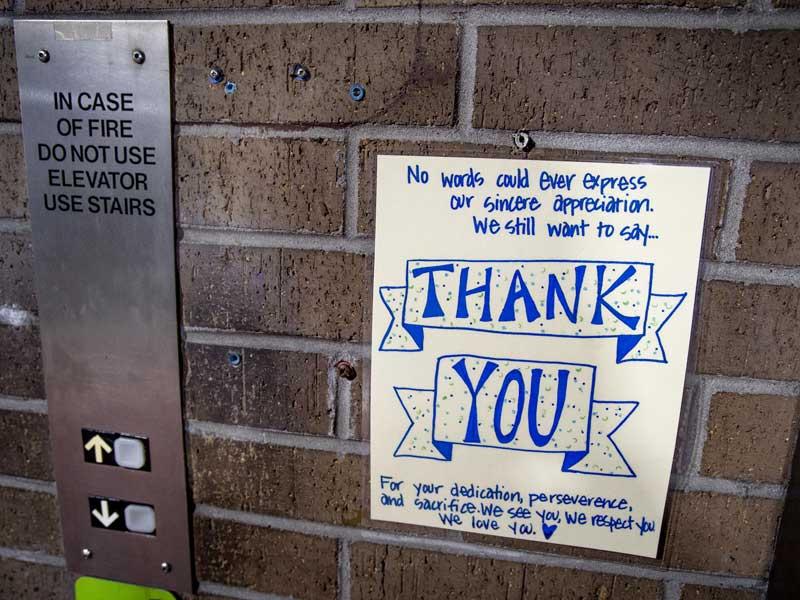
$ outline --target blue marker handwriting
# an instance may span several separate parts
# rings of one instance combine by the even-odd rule
[[[443,191],[452,211],[471,212],[472,233],[482,236],[529,236],[544,235],[551,238],[595,237],[599,239],[616,238],[646,247],[648,243],[659,238],[652,224],[643,219],[655,210],[655,204],[649,193],[649,184],[646,176],[634,173],[606,176],[590,172],[559,172],[518,167],[489,178],[473,166],[458,170],[439,172],[435,178],[417,163],[406,165],[405,181],[408,186],[434,186]],[[617,216],[636,215],[640,220],[619,223],[608,222],[592,227],[584,220],[572,221],[575,217],[596,212],[607,214],[611,218]],[[546,219],[542,226],[537,225],[537,215]],[[550,209],[552,214],[539,215],[544,207]],[[501,217],[507,213],[518,213],[510,218]]]
[[[661,329],[681,305],[686,294],[657,294],[652,292],[653,264],[635,262],[555,260],[407,260],[405,286],[380,286],[381,298],[392,318],[380,346],[380,351],[421,351],[426,329],[453,329],[490,332],[502,335],[521,335],[578,338],[614,338],[617,343],[617,362],[636,361],[667,362],[660,336]]]
[[[414,509],[421,514],[433,514],[438,523],[446,527],[532,539],[558,540],[560,531],[576,528],[606,529],[610,534],[643,536],[656,532],[656,521],[638,513],[627,498],[577,495],[557,490],[520,490],[510,489],[501,484],[483,486],[472,483],[456,482],[411,481],[406,483],[394,476],[382,474],[379,479],[382,493],[399,494],[402,502],[388,503],[381,501],[384,506],[406,506],[403,490],[407,490]],[[580,508],[567,510],[563,506],[571,504]]]
[[[434,389],[394,388],[410,423],[393,456],[444,461],[452,460],[453,446],[462,445],[561,455],[563,472],[619,477],[636,477],[634,470],[612,438],[637,408],[637,401],[597,401],[594,397],[595,367],[591,365],[484,357],[464,354],[443,356],[437,360]],[[492,494],[490,487],[484,494]]]

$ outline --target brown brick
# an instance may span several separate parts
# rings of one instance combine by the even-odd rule
[[[357,6],[362,7],[384,7],[430,5],[468,6],[484,4],[497,4],[509,6],[526,5],[547,5],[557,4],[561,6],[607,6],[605,7],[662,5],[690,8],[704,8],[744,6],[745,2],[741,0],[560,0],[556,3],[551,0],[357,0]]]
[[[762,594],[756,591],[725,588],[715,588],[697,585],[688,584],[683,586],[680,598],[680,600],[761,600]]]
[[[60,600],[73,600],[74,577],[65,569],[42,564],[24,562],[0,557],[0,588],[4,598],[13,599]]]
[[[43,414],[0,410],[0,456],[4,457],[0,465],[0,470],[3,474],[43,480],[53,480],[50,455],[49,436],[47,415]]]
[[[525,600],[537,600],[548,597],[559,597],[567,593],[576,598],[607,598],[615,600],[661,600],[663,596],[663,586],[661,582],[647,579],[544,566],[527,565],[525,569],[524,589],[522,597]]]
[[[756,262],[795,266],[800,265],[800,245],[795,237],[800,225],[800,165],[769,163],[754,163],[751,167],[751,180],[748,187],[739,232],[739,243],[736,252],[737,259]]]
[[[181,136],[177,146],[176,172],[179,221],[183,224],[247,229],[328,234],[340,233],[343,228],[345,144],[336,141],[291,139],[247,139],[234,140],[223,138]]]
[[[360,163],[358,232],[363,235],[374,236],[375,218],[376,169],[376,159],[379,154],[443,156],[544,160],[625,162],[646,160],[650,163],[700,165],[710,166],[712,170],[710,197],[706,213],[703,246],[703,257],[714,258],[713,246],[718,232],[721,228],[731,166],[727,161],[711,161],[701,158],[651,155],[590,152],[562,149],[535,149],[528,153],[523,153],[513,148],[510,137],[508,146],[481,145],[443,142],[408,142],[389,140],[362,140],[360,147]]]
[[[744,0],[559,0],[555,2],[551,0],[356,0],[356,4],[360,7],[420,6],[474,6],[484,4],[499,4],[505,6],[522,6],[549,5],[557,4],[561,6],[603,6],[613,8],[619,6],[679,6],[685,8],[707,8],[741,6],[745,5]]]
[[[61,543],[57,501],[53,494],[4,487],[0,487],[0,546],[26,550],[33,550],[55,555],[61,555]]]
[[[255,591],[310,600],[335,600],[337,591],[337,541],[232,522],[202,518],[196,518],[194,527],[197,576],[201,580],[248,588]]]
[[[479,27],[474,126],[484,128],[517,129],[611,133],[687,135],[790,141],[800,140],[800,116],[794,109],[794,99],[800,86],[800,32],[772,30],[741,33],[707,29],[690,30],[595,27],[496,27]]]
[[[698,372],[784,380],[800,378],[800,362],[797,358],[800,347],[800,333],[796,326],[800,317],[800,289],[796,288],[765,285],[750,285],[720,281],[712,281],[703,285],[701,292],[701,313],[697,323],[698,340],[697,365]]]
[[[335,415],[333,402],[335,390],[329,390],[328,373],[334,369],[328,358],[319,354],[185,344],[185,393],[188,417],[193,419],[323,435],[332,435]],[[239,356],[242,363],[234,367],[230,362],[228,354],[232,352]]]
[[[369,340],[370,332],[372,261],[370,256],[338,252],[185,245],[180,248],[181,259],[180,276],[183,300],[183,317],[186,325],[243,331],[297,335],[358,342]]]
[[[42,368],[41,349],[38,327],[13,327],[0,325],[0,394],[42,399],[45,394]]]
[[[785,483],[788,477],[797,429],[798,403],[796,398],[761,395],[742,395],[731,393],[719,393],[712,397],[707,429],[707,439],[703,448],[702,473],[709,476],[779,484]]]
[[[9,27],[0,27],[0,120],[16,121],[20,120],[17,74],[13,29]]]
[[[22,140],[21,136],[15,135],[1,135],[0,140],[0,218],[27,218],[27,198]]]
[[[277,6],[320,6],[334,4],[334,0],[26,0],[25,7],[26,11],[37,13],[80,12],[103,12],[107,11],[126,12],[144,12],[162,9],[173,9],[177,10],[196,9],[202,10],[215,9],[258,8]]]
[[[671,568],[719,573],[750,577],[763,577],[767,575],[775,539],[777,526],[782,506],[780,501],[758,498],[733,496],[702,492],[675,493],[671,512],[666,553],[667,562]]]
[[[365,543],[356,543],[351,546],[351,576],[353,600],[365,600],[391,598],[398,600],[477,600],[487,598],[504,598],[508,600],[532,600],[542,598],[561,598],[568,594],[570,598],[611,598],[622,600],[660,600],[662,592],[659,582],[620,576],[535,565],[527,565],[492,559],[445,554],[415,549]]]
[[[365,477],[366,461],[360,456],[227,440],[193,435],[190,439],[191,453],[189,458],[194,498],[196,502],[237,510],[343,524],[357,523],[362,518],[363,502],[362,484]]]
[[[199,595],[193,594],[181,594],[176,596],[181,600],[235,600],[232,596],[209,595],[203,594]]]
[[[175,113],[177,121],[188,122],[226,121],[241,123],[313,124],[339,124],[365,122],[430,125],[451,125],[454,119],[458,48],[456,27],[449,25],[406,25],[385,23],[381,24],[311,24],[205,27],[175,27],[174,32],[175,68]],[[215,64],[223,68],[228,79],[236,83],[237,92],[227,96],[221,87],[208,84],[208,68]],[[300,62],[310,70],[311,78],[304,83],[290,80],[287,67]],[[366,87],[366,98],[359,103],[349,99],[349,86],[358,81]]]
[[[4,306],[36,312],[36,307],[33,274],[33,257],[30,237],[26,234],[0,233],[0,307]]]
[[[356,543],[351,546],[351,596],[353,600],[364,600],[390,598],[397,600],[462,599],[495,598],[520,599],[525,565],[502,561],[437,553],[414,549],[364,543]]]

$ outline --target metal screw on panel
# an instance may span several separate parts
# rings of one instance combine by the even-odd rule
[[[309,80],[311,75],[309,70],[305,66],[301,64],[294,64],[290,69],[290,75],[295,81],[299,81],[304,82]]]
[[[82,551],[82,557],[86,560],[90,559],[92,556],[92,552],[91,550],[87,548],[83,548]]]
[[[349,93],[350,98],[354,101],[359,102],[365,98],[366,92],[365,87],[359,83],[355,83],[350,86]]]
[[[238,367],[242,361],[242,357],[238,352],[230,351],[227,356],[229,364],[234,367]]]
[[[139,49],[134,49],[132,53],[132,58],[135,63],[142,65],[145,61],[145,53]]]
[[[165,561],[161,563],[160,567],[163,573],[169,573],[172,569],[172,568],[171,564]]]
[[[523,151],[527,152],[534,148],[535,144],[529,133],[525,131],[520,130],[513,134],[513,142],[516,148]]]
[[[352,381],[357,377],[357,373],[355,369],[349,362],[344,360],[339,360],[335,365],[338,375],[343,378]]]
[[[37,56],[40,62],[45,63],[49,62],[50,58],[50,54],[48,50],[44,49],[40,49],[37,53]]]
[[[208,78],[210,83],[214,85],[220,84],[224,79],[224,71],[220,67],[214,66],[209,70],[209,74]]]

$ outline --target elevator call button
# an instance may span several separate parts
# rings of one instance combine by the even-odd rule
[[[142,469],[146,463],[147,457],[144,439],[135,438],[120,436],[114,442],[113,451],[116,462],[119,466],[131,469]]]
[[[84,428],[82,432],[82,437],[84,456],[84,461],[90,463],[114,466],[137,470],[150,471],[148,438],[119,433],[107,432]]]
[[[118,499],[96,496],[91,496],[89,500],[89,508],[92,527],[127,532],[155,535],[156,531],[156,517],[154,507],[146,504],[136,503]]]

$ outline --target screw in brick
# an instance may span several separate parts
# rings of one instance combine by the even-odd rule
[[[45,63],[49,62],[50,58],[50,54],[48,50],[44,49],[40,49],[37,53],[38,60],[43,63]]]
[[[145,62],[145,53],[139,49],[134,49],[132,53],[132,58],[134,63],[141,65]]]
[[[311,74],[307,67],[301,64],[295,64],[290,67],[290,75],[294,81],[304,82],[310,80]]]
[[[344,360],[339,360],[335,365],[338,375],[343,378],[352,381],[357,377],[357,373],[355,369],[349,362]]]
[[[234,367],[238,367],[241,363],[242,359],[241,355],[237,352],[233,351],[229,351],[227,355],[228,361],[230,365]]]
[[[220,84],[224,79],[224,72],[221,68],[213,65],[209,71],[208,79],[211,84],[216,85]]]
[[[365,99],[366,92],[365,87],[359,83],[355,83],[350,86],[349,95],[352,100],[356,102],[360,102]]]
[[[169,573],[172,569],[172,568],[171,564],[165,561],[161,563],[160,567],[163,573]]]
[[[535,147],[535,143],[529,133],[525,131],[521,130],[513,134],[513,142],[515,147],[520,150],[527,152],[531,150]]]
[[[83,548],[82,551],[82,557],[86,560],[90,559],[92,556],[92,551],[88,548]]]
[[[235,82],[229,81],[224,85],[224,90],[227,95],[231,95],[236,92],[237,88],[237,86]]]

